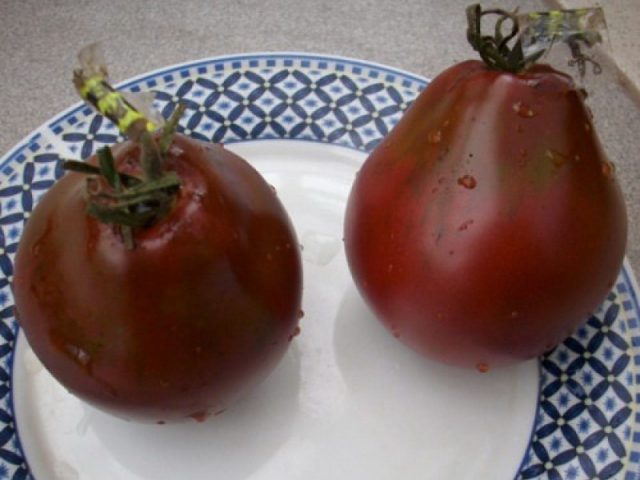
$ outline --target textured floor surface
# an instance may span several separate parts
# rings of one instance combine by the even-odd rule
[[[373,0],[328,1],[292,0],[253,1],[249,0],[184,1],[176,2],[167,0],[145,1],[115,0],[110,2],[58,0],[46,2],[34,0],[1,0],[0,8],[0,103],[3,112],[0,133],[0,155],[49,118],[76,102],[77,98],[69,80],[79,47],[96,40],[101,41],[107,51],[112,78],[116,81],[171,64],[222,54],[263,51],[297,51],[344,55],[387,64],[430,77],[454,62],[473,56],[466,42],[464,8],[469,1],[407,0],[403,2],[385,2]],[[607,68],[604,74],[589,82],[590,102],[606,150],[616,165],[629,208],[630,228],[628,253],[635,271],[640,272],[640,162],[640,108],[628,91],[627,79],[640,81],[638,65],[640,42],[632,28],[640,25],[640,3],[635,0],[608,0],[605,4],[610,11],[609,24],[613,53],[625,75],[621,76],[616,68]],[[505,8],[520,7],[522,11],[543,9],[543,1],[499,2]],[[569,6],[586,5],[583,0],[564,0]]]

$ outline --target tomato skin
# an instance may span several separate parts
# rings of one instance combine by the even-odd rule
[[[242,392],[270,373],[284,353],[297,326],[301,299],[301,262],[296,236],[287,215],[272,189],[248,163],[220,146],[205,144],[176,134],[167,167],[181,175],[182,186],[172,211],[152,227],[135,232],[135,248],[129,251],[115,229],[86,214],[84,175],[70,172],[52,187],[35,209],[24,230],[15,261],[14,292],[19,322],[34,352],[50,372],[69,390],[95,405],[125,418],[147,421],[169,421],[192,416],[197,419],[223,410]],[[128,143],[113,150],[122,171],[135,169],[131,160],[138,155],[138,147]]]
[[[622,194],[597,137],[581,95],[569,77],[543,65],[519,75],[491,70],[478,61],[466,61],[447,69],[427,86],[397,125],[365,162],[354,183],[345,216],[345,246],[349,265],[359,291],[388,329],[404,342],[426,356],[449,364],[486,369],[538,356],[564,339],[602,302],[615,281],[623,260],[626,243],[626,213]]]

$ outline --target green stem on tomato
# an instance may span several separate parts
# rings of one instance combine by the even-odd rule
[[[98,166],[76,161],[63,162],[63,169],[90,175],[87,185],[87,212],[102,222],[116,226],[120,231],[127,248],[134,248],[132,229],[148,227],[159,220],[170,211],[181,184],[179,176],[174,172],[166,171],[166,162],[172,140],[185,107],[179,104],[159,133],[152,133],[158,126],[141,112],[119,92],[108,83],[105,69],[95,62],[95,48],[87,47],[81,57],[82,67],[74,72],[74,83],[82,98],[99,112],[116,124],[120,132],[138,145],[140,154],[138,159],[141,171],[140,177],[119,172],[111,148],[105,147],[97,151]]]
[[[515,73],[522,71],[541,57],[541,51],[527,58],[523,53],[521,41],[517,37],[520,31],[519,22],[516,13],[500,9],[493,9],[483,10],[479,3],[467,7],[466,12],[468,25],[467,38],[472,47],[478,52],[485,63],[493,69]],[[482,17],[488,15],[495,15],[499,17],[495,25],[494,35],[482,35]],[[511,28],[506,37],[502,32],[505,22],[510,22]],[[515,43],[510,47],[512,39],[516,39]]]

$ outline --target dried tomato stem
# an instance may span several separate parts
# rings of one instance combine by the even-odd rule
[[[83,162],[67,161],[62,165],[65,169],[88,174],[86,195],[87,199],[87,212],[102,222],[114,225],[122,234],[123,239],[128,248],[133,248],[132,229],[147,227],[165,216],[173,204],[181,183],[180,179],[175,172],[166,171],[166,163],[170,146],[185,106],[179,105],[158,134],[154,133],[158,128],[156,123],[151,120],[152,112],[146,115],[139,110],[108,82],[106,69],[100,61],[96,45],[91,45],[80,52],[81,68],[74,71],[74,83],[81,97],[101,114],[113,121],[121,132],[139,145],[140,155],[138,160],[142,171],[141,178],[119,172],[114,158],[109,147],[102,148],[97,153],[98,167]]]
[[[522,45],[518,37],[520,30],[519,22],[516,12],[510,12],[500,9],[489,9],[483,11],[481,5],[475,4],[468,7],[466,11],[468,24],[467,39],[474,49],[478,52],[485,63],[493,69],[515,73],[522,71],[541,57],[541,52],[527,57],[523,53]],[[482,35],[482,17],[486,15],[495,15],[499,17],[496,23],[493,36],[489,35]],[[506,21],[511,23],[511,29],[507,35],[503,35],[502,31]],[[512,46],[509,45],[516,39]]]

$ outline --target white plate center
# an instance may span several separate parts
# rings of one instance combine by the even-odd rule
[[[158,425],[130,424],[97,411],[70,395],[43,369],[21,334],[17,343],[14,370],[14,399],[20,439],[36,480],[245,480],[393,480],[475,480],[482,478],[513,480],[527,448],[534,420],[538,390],[538,369],[535,361],[485,374],[442,366],[422,359],[393,338],[373,317],[354,288],[345,259],[342,243],[343,212],[354,175],[366,156],[362,153],[336,146],[299,141],[272,140],[232,144],[227,147],[248,159],[275,188],[288,210],[304,249],[304,312],[302,331],[276,371],[246,399],[226,412],[202,424]]]

